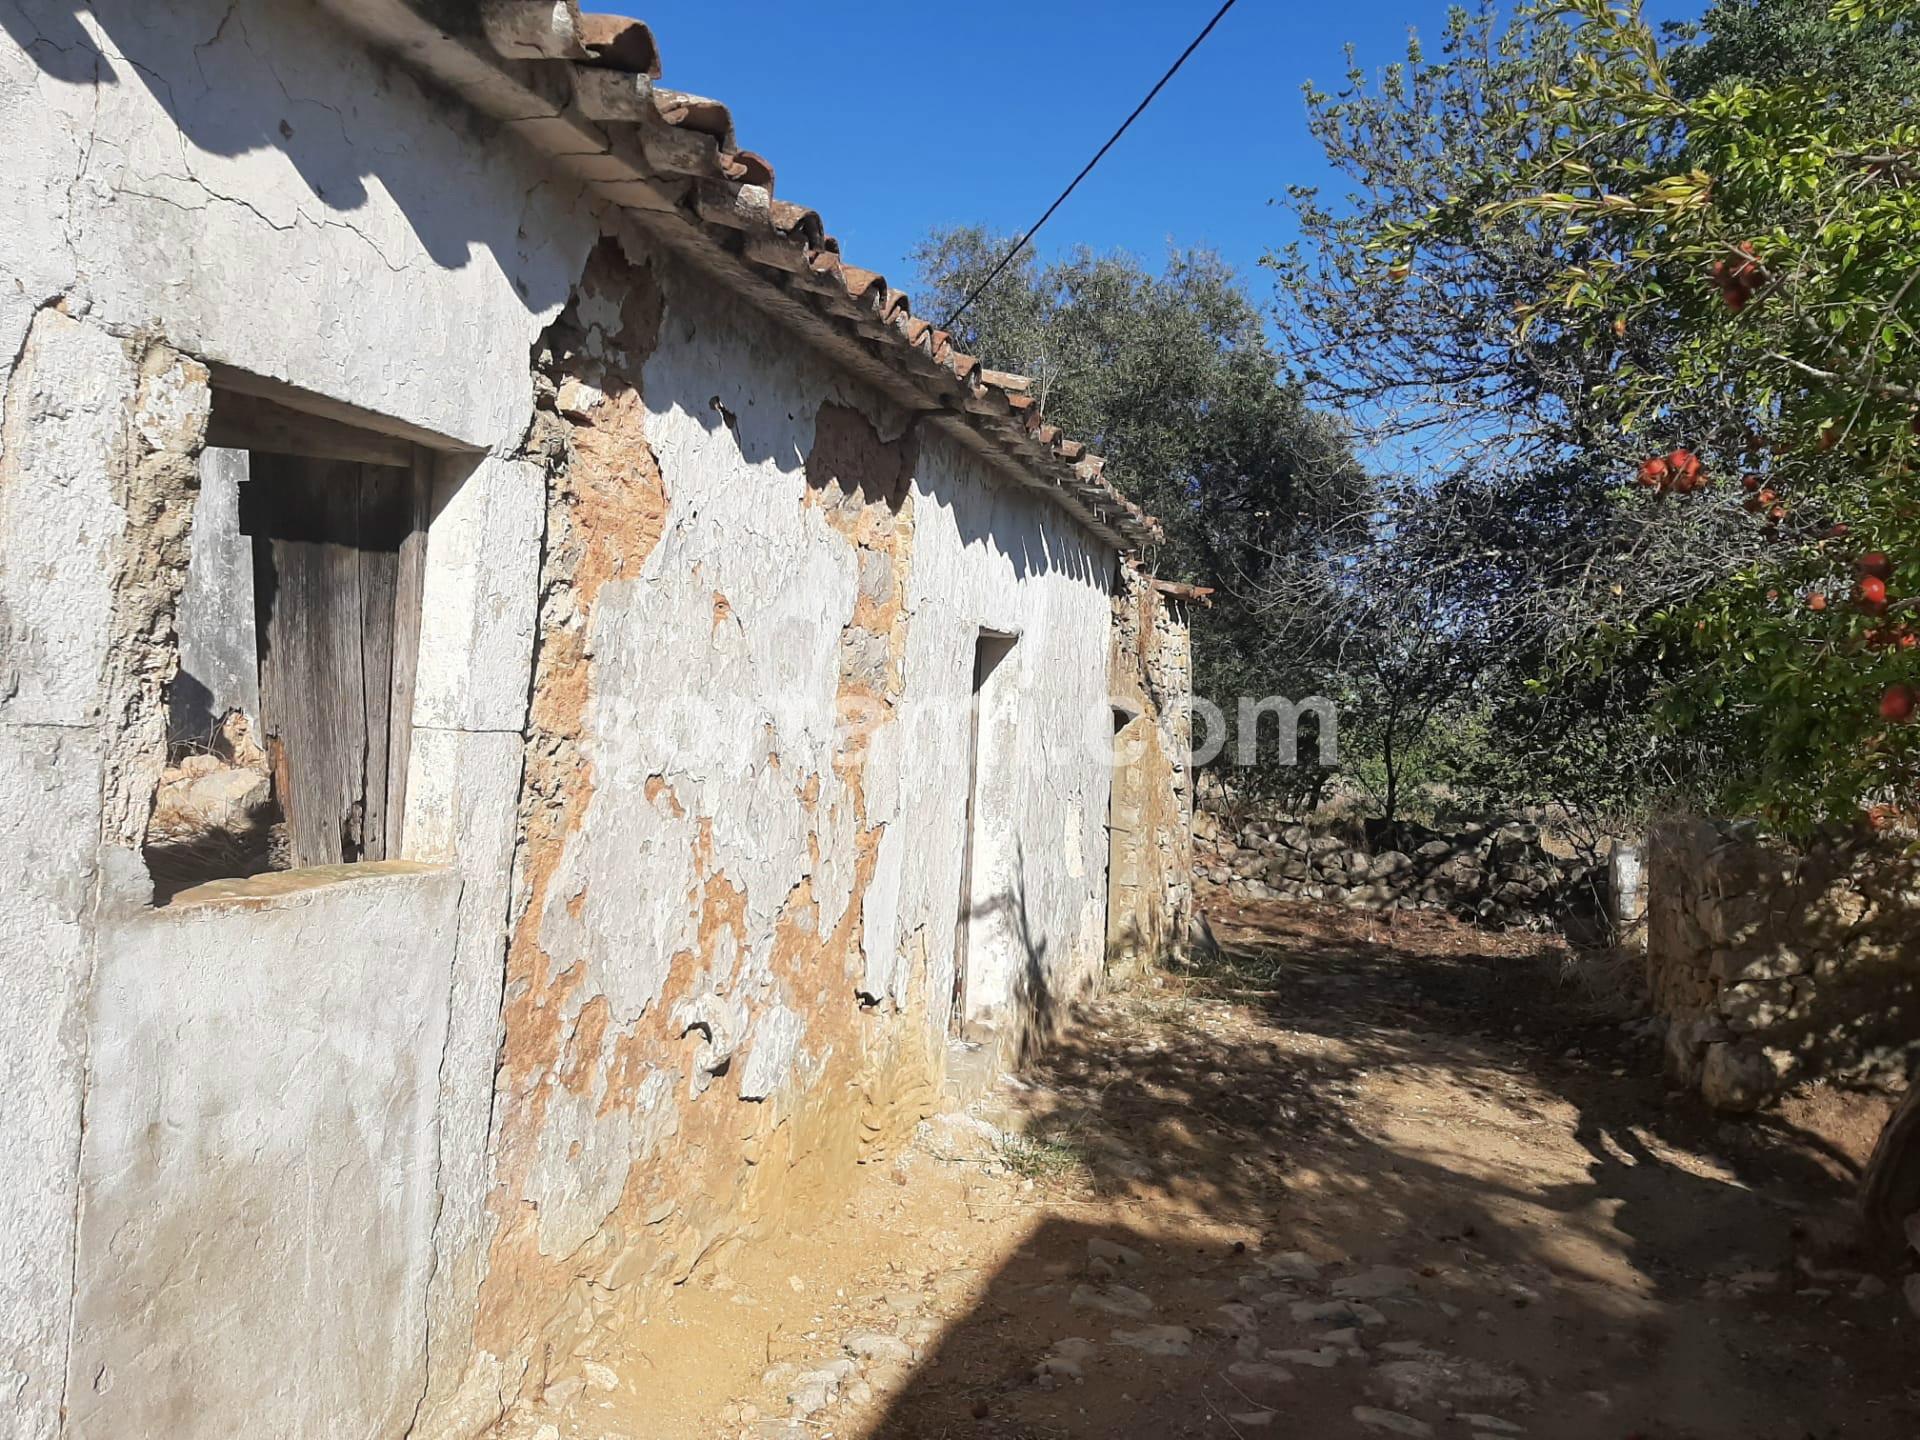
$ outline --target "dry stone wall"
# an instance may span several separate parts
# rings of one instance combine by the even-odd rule
[[[1604,913],[1606,867],[1556,856],[1544,847],[1537,824],[1478,820],[1444,831],[1407,823],[1374,828],[1371,836],[1348,825],[1320,826],[1276,820],[1233,822],[1203,811],[1196,821],[1197,870],[1202,879],[1234,898],[1323,901],[1370,909],[1417,908],[1445,910],[1491,924],[1514,924],[1532,917],[1568,922],[1582,922]]]
[[[1662,823],[1649,837],[1648,981],[1656,1014],[1666,1022],[1668,1074],[1723,1110],[1750,1111],[1797,1080],[1824,1078],[1846,1086],[1898,1090],[1920,1062],[1920,867],[1896,845],[1857,837],[1829,836],[1801,850],[1767,840],[1736,824],[1688,818]]]

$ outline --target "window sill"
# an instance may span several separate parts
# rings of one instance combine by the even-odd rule
[[[248,877],[210,881],[179,891],[155,910],[169,911],[212,906],[241,909],[261,909],[273,907],[277,902],[341,884],[403,876],[439,874],[453,868],[448,865],[404,860],[386,860],[263,873]]]

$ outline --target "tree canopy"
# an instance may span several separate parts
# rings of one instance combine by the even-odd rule
[[[1804,22],[1826,37],[1798,67],[1752,40],[1751,14],[1680,64],[1636,11],[1581,0],[1541,14],[1537,23],[1569,25],[1577,71],[1521,90],[1488,110],[1486,127],[1508,153],[1499,164],[1463,173],[1453,193],[1416,220],[1384,227],[1372,242],[1389,265],[1417,265],[1429,239],[1487,226],[1516,225],[1556,258],[1552,272],[1500,322],[1519,345],[1537,332],[1599,365],[1586,403],[1618,480],[1640,487],[1619,508],[1648,514],[1647,528],[1688,535],[1743,526],[1752,540],[1706,553],[1713,568],[1672,597],[1657,578],[1637,584],[1614,635],[1652,634],[1687,649],[1668,712],[1681,727],[1723,720],[1733,748],[1731,796],[1790,825],[1832,818],[1869,803],[1911,803],[1916,775],[1913,603],[1920,586],[1920,517],[1912,490],[1920,398],[1915,322],[1920,313],[1920,125],[1875,82],[1889,53],[1907,45],[1912,4],[1848,0]],[[1850,46],[1866,58],[1863,85],[1835,57]],[[1635,336],[1658,337],[1658,356],[1644,357]]]
[[[1275,255],[1281,329],[1314,397],[1364,417],[1373,438],[1417,457],[1431,495],[1464,497],[1444,513],[1454,553],[1487,555],[1487,606],[1526,687],[1505,686],[1504,728],[1532,704],[1577,738],[1585,716],[1603,718],[1610,743],[1648,761],[1642,783],[1702,768],[1716,797],[1803,824],[1912,787],[1906,623],[1895,617],[1915,590],[1911,504],[1914,224],[1911,28],[1906,4],[1727,0],[1662,42],[1630,7],[1583,1],[1528,10],[1503,26],[1489,7],[1455,14],[1434,62],[1416,46],[1374,86],[1357,66],[1340,96],[1309,92],[1310,122],[1355,191],[1337,207],[1295,191],[1301,242]]]
[[[1335,681],[1332,652],[1277,637],[1265,609],[1277,565],[1312,571],[1329,587],[1337,580],[1338,562],[1369,530],[1377,503],[1373,480],[1355,458],[1342,425],[1309,407],[1299,387],[1288,382],[1265,334],[1264,317],[1226,264],[1205,250],[1174,250],[1156,275],[1131,255],[1080,249],[1046,265],[1025,252],[986,289],[956,325],[955,343],[998,368],[1029,374],[1046,417],[1105,456],[1108,476],[1161,519],[1168,533],[1164,551],[1147,559],[1159,575],[1216,588],[1215,606],[1195,619],[1196,686],[1205,695],[1303,698]],[[975,227],[935,231],[917,251],[923,297],[931,312],[951,313],[1011,247],[1012,239]],[[1271,784],[1308,777],[1269,772]]]
[[[1347,765],[1391,811],[1416,779],[1491,809],[1552,798],[1590,809],[1633,809],[1673,790],[1798,826],[1889,803],[1911,804],[1920,770],[1920,614],[1919,422],[1920,132],[1913,95],[1920,54],[1911,0],[1715,0],[1698,21],[1654,32],[1631,2],[1534,5],[1507,20],[1486,0],[1376,75],[1355,59],[1338,91],[1307,88],[1307,117],[1346,193],[1286,192],[1298,238],[1267,256],[1276,303],[1264,316],[1217,256],[1176,249],[1158,274],[1131,257],[1079,251],[1047,264],[1023,254],[970,308],[956,338],[997,367],[1029,372],[1047,416],[1108,455],[1111,476],[1169,527],[1159,572],[1217,587],[1221,604],[1196,629],[1197,681],[1213,696],[1326,693],[1340,702]],[[951,311],[1006,251],[1009,237],[963,228],[933,234],[917,255],[935,308]]]

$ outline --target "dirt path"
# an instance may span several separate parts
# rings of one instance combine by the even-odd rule
[[[1848,1270],[1816,1243],[1863,1137],[1822,1140],[1784,1120],[1731,1128],[1664,1093],[1652,1044],[1584,1000],[1552,954],[1423,917],[1394,927],[1344,912],[1278,908],[1220,918],[1228,973],[1134,989],[1101,1003],[1050,1061],[966,1116],[941,1116],[911,1151],[867,1176],[843,1214],[815,1217],[802,1234],[746,1248],[683,1288],[643,1334],[557,1398],[545,1438],[979,1440],[1534,1436],[1546,1440],[1911,1440],[1920,1435],[1920,1334],[1893,1286]]]

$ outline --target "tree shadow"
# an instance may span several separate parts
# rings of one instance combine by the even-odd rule
[[[271,150],[284,156],[321,209],[344,214],[367,206],[371,181],[389,196],[436,265],[457,269],[469,263],[477,249],[490,253],[536,311],[565,300],[562,278],[550,267],[527,265],[520,208],[489,202],[471,191],[471,177],[444,163],[450,146],[471,146],[470,128],[488,124],[450,101],[426,97],[413,80],[374,55],[337,21],[311,6],[261,7],[207,4],[197,18],[174,6],[116,0],[3,0],[0,27],[45,76],[72,85],[143,87],[193,150],[225,159]],[[449,112],[449,146],[422,145],[419,118],[437,108]],[[312,63],[335,50],[355,56],[347,66]],[[83,15],[116,53],[109,54]]]
[[[1250,950],[1229,934],[1227,969],[1200,982],[1096,1009],[1027,1071],[1025,1128],[1079,1146],[1088,1169],[1078,1198],[1052,1208],[968,1315],[950,1327],[868,1435],[886,1440],[1363,1434],[1354,1405],[1405,1412],[1447,1434],[1455,1412],[1493,1413],[1559,1440],[1910,1437],[1920,1429],[1910,1350],[1892,1295],[1854,1296],[1853,1278],[1794,1268],[1804,1218],[1845,1198],[1846,1182],[1787,1135],[1727,1149],[1717,1122],[1689,1102],[1670,1106],[1658,1078],[1637,1078],[1657,1057],[1614,1018],[1571,1004],[1554,955],[1452,954],[1424,928],[1335,933],[1303,924]],[[1342,1322],[1338,1287],[1381,1265],[1401,1271],[1400,1288],[1370,1301],[1382,1323]],[[1325,1369],[1300,1359],[1351,1327],[1367,1356],[1341,1351]],[[1384,1082],[1419,1110],[1385,1113],[1354,1099]],[[1115,1267],[1089,1255],[1088,1241],[1117,1242],[1141,1258]],[[1533,1150],[1498,1142],[1497,1130],[1558,1136]],[[1155,1325],[1191,1332],[1164,1354],[1152,1354]],[[1069,1338],[1094,1346],[1041,1379]],[[1279,1258],[1293,1251],[1321,1263],[1317,1278]]]
[[[1036,927],[1029,904],[1025,842],[1016,836],[1010,885],[968,908],[968,935],[978,934],[977,926],[981,920],[1000,920],[999,932],[1005,935],[1013,948],[1010,996],[996,1022],[1015,1031],[1014,1057],[1023,1065],[1042,1053],[1047,1040],[1057,1034],[1065,1018],[1060,990],[1047,966],[1050,942]]]

